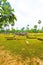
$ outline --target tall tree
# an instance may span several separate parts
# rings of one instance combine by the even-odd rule
[[[37,32],[37,25],[34,25],[35,32]]]
[[[22,27],[21,30],[23,32],[25,28],[26,27]]]
[[[1,29],[2,25],[7,26],[9,24],[14,25],[14,24],[17,19],[14,13],[14,8],[13,10],[10,4],[7,0],[0,0],[0,27]]]
[[[41,20],[38,20],[39,28],[40,29]]]
[[[29,30],[29,25],[27,25],[27,30]]]
[[[34,25],[34,29],[37,29],[37,25]]]

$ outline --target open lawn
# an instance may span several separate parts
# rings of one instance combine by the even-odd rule
[[[42,38],[43,40],[43,33],[37,33],[39,34],[35,33],[37,34],[32,33],[30,33],[27,35],[31,38],[26,38],[26,36],[21,36],[17,35],[19,36],[12,34],[0,34],[0,50],[3,50],[1,51],[5,50],[9,51],[11,56],[14,58],[15,57],[19,58],[17,57],[19,57],[19,55],[24,62],[26,58],[32,59],[35,58],[35,59],[38,58],[42,60],[43,61],[43,41],[36,39],[38,38]],[[40,64],[38,64],[38,61],[36,65],[39,65],[43,65],[43,62],[42,63],[42,64],[41,63],[39,60]],[[14,39],[8,40],[6,39],[11,37],[12,38]],[[30,62],[30,64],[28,63],[27,65],[34,65],[36,64],[31,64]],[[0,65],[4,65],[5,64],[0,64]],[[20,64],[16,64],[14,65],[19,65]],[[16,39],[14,38],[12,37],[16,37]],[[6,65],[8,65],[7,63]],[[11,65],[10,63],[9,65]],[[15,64],[11,64],[13,65]],[[21,65],[23,65],[22,63]],[[27,64],[23,64],[25,65]],[[32,40],[32,38],[33,38],[33,39]],[[1,54],[1,53],[0,52],[0,54]],[[19,62],[19,59],[18,60]],[[1,63],[1,62],[0,61],[0,63]]]

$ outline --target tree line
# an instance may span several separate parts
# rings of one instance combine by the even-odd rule
[[[20,29],[14,29],[13,26],[11,30],[10,30],[8,25],[8,29],[5,30],[3,27],[1,28],[0,33],[4,32],[5,33],[23,33],[27,32],[32,33],[43,33],[43,27],[40,29],[41,20],[38,20],[39,27],[39,29],[37,25],[34,25],[34,27],[30,29],[29,30],[29,25],[26,26],[26,30],[25,27],[23,27],[19,30]],[[6,27],[6,26],[5,25],[5,27]]]

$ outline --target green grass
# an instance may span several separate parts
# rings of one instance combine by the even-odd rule
[[[43,41],[37,40],[37,39],[26,39],[25,36],[23,37],[23,36],[22,37],[18,36],[19,39],[21,39],[21,40],[7,40],[7,39],[5,39],[5,36],[9,36],[9,35],[0,34],[0,46],[4,46],[6,50],[9,50],[14,57],[14,55],[22,55],[23,58],[26,58],[26,57],[36,57],[36,56],[40,58],[43,59]],[[27,46],[26,41],[28,41],[29,43]],[[39,35],[37,35],[37,38]],[[40,36],[41,37],[41,35]],[[11,36],[11,35],[10,35]]]

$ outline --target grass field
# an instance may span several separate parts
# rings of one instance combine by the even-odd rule
[[[38,58],[42,60],[43,62],[43,41],[36,39],[38,38],[42,38],[43,40],[43,33],[39,33],[37,34],[33,33],[29,33],[28,36],[31,38],[26,38],[26,36],[19,36],[15,35],[11,34],[0,34],[0,50],[5,50],[9,51],[12,56],[15,57],[17,56],[17,59],[20,55],[23,61],[27,58],[31,58],[29,59],[34,58]],[[16,38],[17,39],[7,40],[6,36],[7,37],[9,37],[7,38],[12,37],[13,39],[14,35]],[[34,65],[36,64],[30,64],[32,63],[28,64],[26,65]],[[0,64],[0,65],[4,65],[5,64]],[[39,65],[38,63],[36,65]],[[43,64],[40,64],[41,65],[43,65]],[[6,65],[8,65],[7,63]],[[10,63],[9,65],[11,65]],[[13,63],[12,65],[14,65]],[[17,65],[19,65],[18,63]],[[23,65],[22,63],[21,65]],[[23,64],[25,65],[27,64]],[[33,38],[33,39],[32,40],[32,38]],[[1,63],[1,62],[0,61],[0,63]]]

